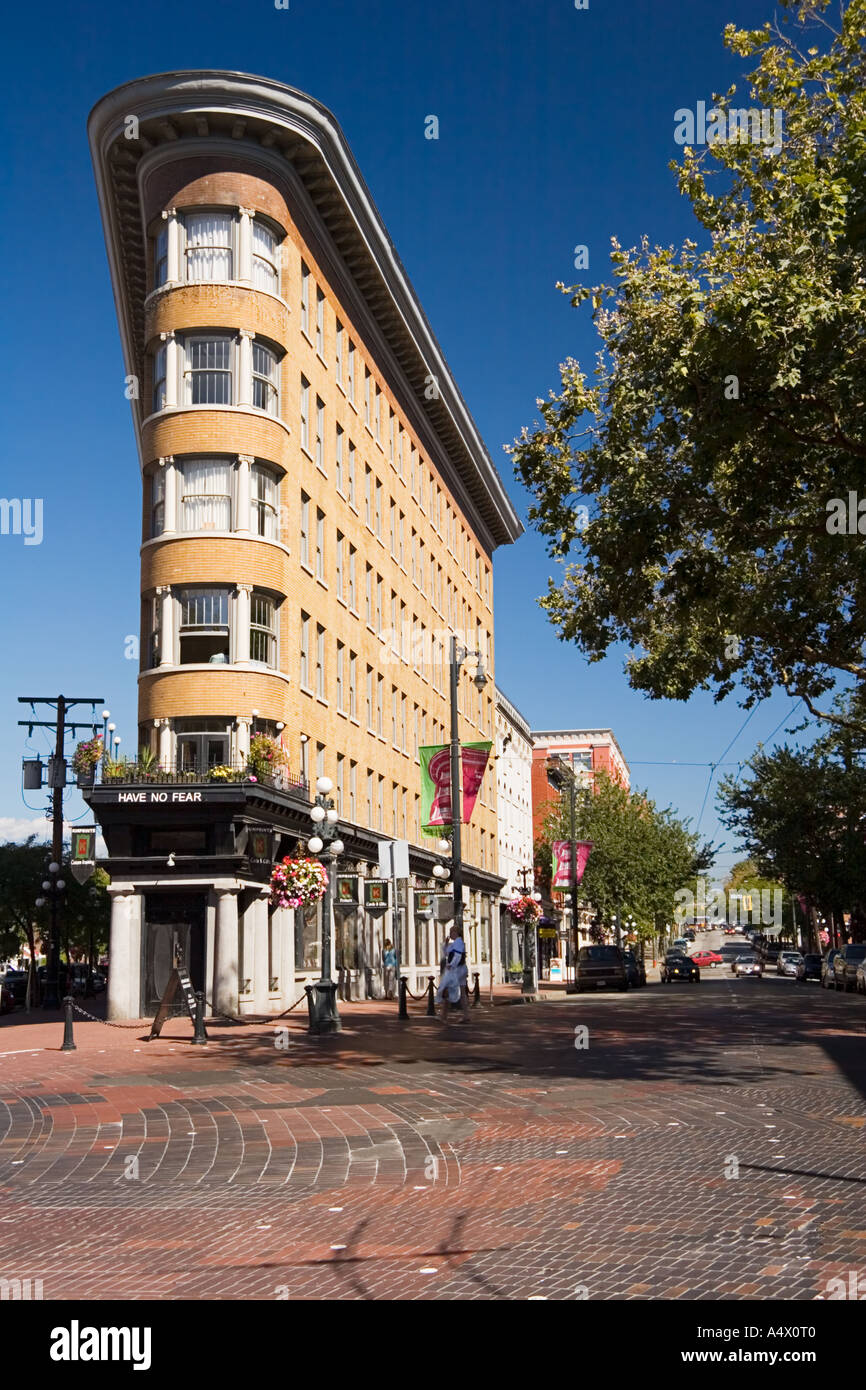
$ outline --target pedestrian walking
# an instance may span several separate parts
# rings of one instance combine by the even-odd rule
[[[398,963],[397,954],[390,939],[385,939],[383,957],[385,999],[394,999]]]
[[[467,1022],[469,1017],[468,988],[468,968],[466,962],[466,948],[458,927],[454,924],[444,945],[440,966],[441,975],[436,997],[437,1001],[441,1006],[441,1016],[443,1021],[447,1021],[449,1004],[461,1004],[462,1021]]]

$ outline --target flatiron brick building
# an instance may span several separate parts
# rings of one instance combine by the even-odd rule
[[[89,132],[141,471],[141,658],[137,763],[103,778],[89,796],[107,843],[112,902],[110,1014],[119,1018],[153,1012],[172,961],[182,954],[196,987],[227,1012],[281,1012],[320,971],[321,912],[270,908],[266,876],[251,856],[252,831],[269,829],[275,856],[291,852],[313,832],[308,811],[317,776],[331,778],[345,851],[337,872],[363,878],[378,874],[378,841],[408,839],[411,872],[398,915],[358,909],[335,917],[335,960],[345,994],[376,994],[383,937],[400,933],[401,962],[415,988],[436,968],[442,925],[415,908],[415,893],[431,887],[436,842],[422,834],[418,746],[447,742],[449,635],[486,654],[488,674],[495,675],[492,553],[522,529],[334,116],[313,99],[280,83],[236,73],[200,71],[141,78],[106,95],[90,114]],[[464,842],[470,959],[485,981],[496,954],[499,891],[495,775],[490,763]],[[463,742],[494,738],[494,684],[477,692],[468,667],[460,681],[460,731]],[[257,733],[279,741],[287,761],[271,778],[244,776]]]

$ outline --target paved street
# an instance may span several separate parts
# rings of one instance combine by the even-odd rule
[[[536,1004],[482,1006],[466,1027],[414,1015],[403,1024],[385,1004],[343,1006],[346,1029],[337,1039],[308,1039],[301,1009],[290,1015],[287,1049],[273,1027],[213,1028],[208,1048],[192,1048],[190,1024],[174,1020],[158,1042],[145,1044],[146,1029],[76,1023],[77,1052],[59,1053],[62,1027],[13,1015],[0,1021],[0,1170],[3,1277],[42,1278],[45,1299],[399,1298],[404,1299],[816,1299],[831,1278],[856,1270],[866,1285],[866,1062],[866,1001],[777,978],[735,980],[721,967],[694,984]],[[588,1049],[574,1048],[575,1026],[588,1026]]]

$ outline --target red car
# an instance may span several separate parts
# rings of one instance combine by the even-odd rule
[[[717,952],[709,949],[691,953],[691,957],[700,968],[713,967],[723,963],[723,956]]]

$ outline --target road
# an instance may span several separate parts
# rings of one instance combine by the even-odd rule
[[[476,1010],[469,1025],[440,1023],[417,1013],[405,1024],[384,1004],[346,1006],[344,1034],[329,1040],[311,1040],[297,1011],[284,1035],[270,1027],[215,1030],[208,1048],[189,1047],[190,1025],[173,1021],[170,1036],[146,1045],[141,1031],[80,1023],[77,1052],[60,1053],[58,1025],[0,1020],[0,1160],[2,1277],[42,1278],[45,1298],[280,1299],[815,1299],[825,1295],[828,1280],[855,1270],[866,1289],[866,1124],[864,1120],[866,1001],[775,977],[736,980],[722,967],[691,984]]]

